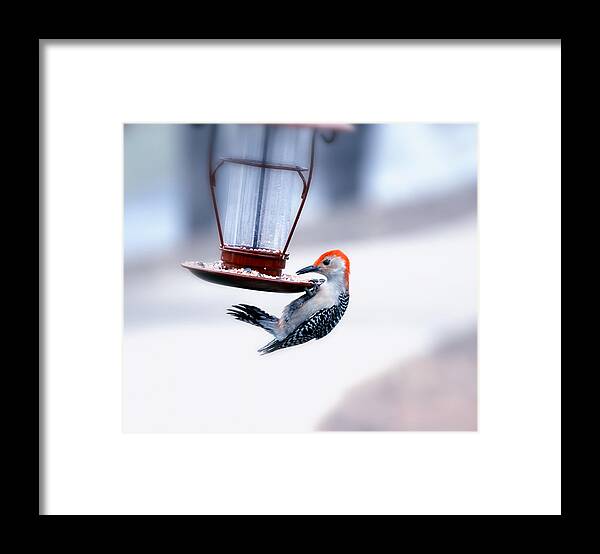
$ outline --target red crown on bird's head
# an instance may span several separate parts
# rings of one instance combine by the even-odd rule
[[[314,265],[317,266],[326,258],[337,257],[343,260],[345,267],[345,273],[346,287],[349,288],[350,264],[350,260],[341,250],[335,249],[324,253],[315,261]]]

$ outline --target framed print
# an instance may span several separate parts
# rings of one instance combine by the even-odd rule
[[[40,513],[51,515],[305,515],[561,514],[561,39],[540,41],[298,40],[94,40],[40,39],[41,248],[43,252],[41,400]]]

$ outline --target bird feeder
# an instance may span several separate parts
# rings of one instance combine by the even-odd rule
[[[282,273],[289,257],[288,248],[308,196],[314,172],[316,143],[319,137],[330,143],[338,132],[352,129],[350,125],[219,125],[212,127],[209,151],[209,187],[214,210],[221,256],[218,263],[186,262],[181,264],[198,277],[210,282],[237,287],[274,292],[302,292],[313,285],[311,281]]]

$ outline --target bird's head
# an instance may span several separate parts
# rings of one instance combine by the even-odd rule
[[[343,281],[347,289],[349,288],[350,264],[349,258],[340,250],[331,250],[323,254],[311,265],[301,269],[296,272],[299,275],[313,272],[322,274],[329,280],[333,280],[338,279]]]

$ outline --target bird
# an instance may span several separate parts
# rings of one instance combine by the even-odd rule
[[[257,326],[272,334],[274,339],[257,351],[262,355],[305,343],[313,339],[319,340],[329,334],[342,318],[349,304],[350,260],[341,250],[330,250],[320,255],[313,264],[298,270],[296,274],[316,273],[323,275],[326,279],[312,279],[313,285],[304,294],[293,301],[284,308],[282,315],[278,318],[257,307],[245,304],[237,304],[232,306],[227,313],[240,321]]]

